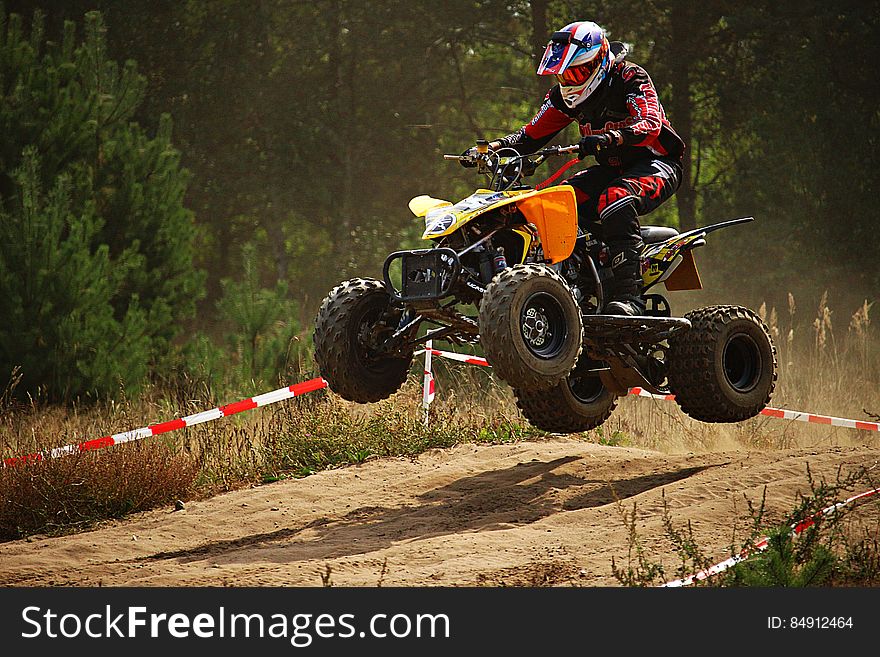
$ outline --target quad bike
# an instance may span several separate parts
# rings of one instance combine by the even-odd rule
[[[564,433],[584,431],[599,426],[610,416],[620,398],[636,385],[654,394],[672,394],[686,415],[705,422],[738,422],[757,415],[768,403],[776,381],[776,350],[766,326],[754,311],[734,305],[708,306],[675,318],[665,297],[653,290],[661,282],[669,290],[702,289],[693,254],[712,231],[754,220],[747,216],[681,233],[670,227],[645,226],[640,229],[645,246],[641,256],[646,308],[644,316],[604,315],[603,284],[611,275],[605,244],[578,229],[574,188],[564,184],[538,189],[522,184],[547,157],[576,152],[577,145],[548,147],[526,156],[508,148],[492,152],[480,141],[474,154],[443,156],[473,166],[489,178],[489,185],[455,204],[426,196],[413,197],[408,207],[426,222],[422,239],[434,242],[433,248],[391,252],[384,264],[383,281],[356,277],[335,287],[320,305],[314,333],[315,359],[330,388],[345,399],[362,403],[378,401],[396,392],[406,379],[416,349],[429,340],[441,339],[458,344],[479,344],[497,376],[512,386],[520,409],[533,425],[546,431]],[[469,304],[476,308],[475,316],[461,310]]]

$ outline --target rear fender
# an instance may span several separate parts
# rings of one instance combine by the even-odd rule
[[[664,282],[668,290],[679,290],[702,289],[702,285],[692,253],[692,249],[705,244],[704,234],[686,234],[672,237],[660,243],[648,245],[642,253],[643,282],[646,289],[660,282]]]
[[[667,290],[673,291],[702,289],[702,284],[692,252],[694,248],[705,245],[705,238],[707,234],[724,228],[753,221],[755,219],[749,216],[705,226],[676,235],[660,243],[648,245],[642,252],[642,260],[643,282],[646,289],[660,282],[664,282]]]

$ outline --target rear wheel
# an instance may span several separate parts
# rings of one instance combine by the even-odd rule
[[[315,356],[321,375],[328,383],[331,390],[348,400],[361,403],[374,402],[386,398],[397,391],[406,380],[412,361],[412,352],[404,357],[384,355],[376,348],[395,331],[400,312],[390,307],[390,296],[383,283],[377,280],[356,278],[345,282],[334,288],[323,301],[317,315],[314,334]]]
[[[746,308],[735,306],[712,306],[698,309],[685,315],[692,325],[689,330],[675,334],[670,340],[668,381],[677,402],[687,415],[705,422],[738,422],[757,415],[769,403],[777,378],[776,349],[766,326],[757,314]]]
[[[541,265],[516,265],[500,272],[488,286],[479,307],[480,339],[487,359],[498,376],[515,388],[542,390],[554,387],[564,379],[574,366],[582,348],[583,329],[579,307],[569,286],[561,276],[549,267]]]
[[[575,368],[564,380],[555,387],[548,390],[514,389],[518,406],[532,425],[545,431],[557,433],[576,433],[590,430],[599,426],[606,421],[616,407],[617,397],[606,388],[595,370],[604,364],[582,354]]]

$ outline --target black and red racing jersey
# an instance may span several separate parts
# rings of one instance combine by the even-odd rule
[[[631,62],[622,61],[615,64],[609,73],[609,80],[599,89],[573,108],[568,107],[564,102],[558,84],[549,91],[541,107],[532,120],[517,131],[499,140],[505,146],[513,148],[522,154],[531,153],[541,148],[570,123],[577,121],[582,136],[614,131],[620,134],[622,142],[603,149],[597,157],[598,163],[622,168],[642,158],[665,157],[681,160],[685,145],[667,119],[651,79],[643,68]]]

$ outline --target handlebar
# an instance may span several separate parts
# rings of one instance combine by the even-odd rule
[[[556,148],[555,154],[577,153],[581,147],[577,144],[573,144],[566,146],[550,147],[551,149]]]
[[[478,172],[490,177],[489,187],[498,191],[503,191],[511,188],[518,184],[523,178],[534,174],[538,166],[545,161],[547,157],[579,152],[579,144],[546,147],[529,154],[520,154],[514,148],[506,147],[481,153],[468,151],[461,155],[449,154],[444,154],[443,159],[458,161],[467,167],[476,167]]]
[[[517,159],[525,158],[535,156],[541,156],[545,157],[555,155],[559,155],[579,152],[579,144],[573,144],[564,146],[554,146],[546,147],[530,154],[520,155],[516,156]],[[480,159],[479,154],[474,156],[465,155],[443,154],[443,160],[464,161],[475,161]],[[482,154],[484,159],[497,151],[490,151],[488,153]]]
[[[463,167],[475,167],[478,173],[484,174],[489,177],[489,187],[499,192],[515,187],[523,178],[533,175],[544,160],[553,155],[563,155],[567,153],[574,153],[580,150],[579,144],[570,144],[566,146],[548,146],[532,153],[521,154],[515,149],[508,146],[480,153],[469,150],[460,155],[444,154],[443,160],[458,160]]]

